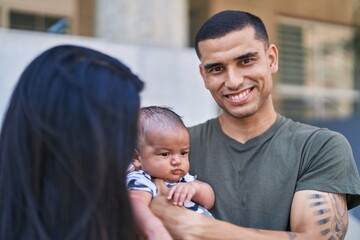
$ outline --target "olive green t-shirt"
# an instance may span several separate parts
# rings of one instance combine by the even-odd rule
[[[348,194],[348,209],[352,208],[360,204],[360,180],[350,145],[343,135],[332,131],[296,122],[278,114],[276,122],[264,133],[242,144],[224,134],[220,126],[218,118],[212,119],[202,124],[189,128],[191,142],[190,161],[190,173],[196,175],[199,180],[209,183],[215,191],[215,205],[211,211],[215,218],[223,220],[246,227],[276,230],[290,230],[289,226],[290,212],[293,196],[296,191],[305,190],[315,190],[334,193],[343,193]]]

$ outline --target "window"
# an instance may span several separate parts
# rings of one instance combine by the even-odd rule
[[[352,40],[352,35],[353,29],[347,26],[343,26],[289,18],[280,18],[278,27],[279,51],[279,81],[277,87],[278,104],[280,112],[292,118],[318,118],[345,117],[353,114],[360,92],[356,90],[356,83],[354,75],[354,58],[352,49],[349,47]]]
[[[36,14],[14,11],[10,11],[10,28],[14,29],[18,29],[36,31],[44,32],[49,31],[59,33],[68,33],[68,26],[66,18],[51,16],[47,16],[40,14]],[[52,28],[53,30],[55,25],[55,31],[51,31]]]
[[[305,64],[304,56],[305,58],[304,49],[304,45],[303,41],[302,30],[300,26],[296,26],[281,24],[278,26],[280,39],[279,44],[279,49],[281,49],[281,53],[279,57],[281,68],[279,69],[282,83],[285,83],[299,85],[303,85],[305,78],[304,73],[305,75],[304,62]]]

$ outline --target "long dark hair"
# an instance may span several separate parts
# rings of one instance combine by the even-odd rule
[[[134,230],[131,210],[125,186],[125,172],[133,154],[136,138],[138,110],[140,106],[139,93],[143,86],[143,82],[118,60],[94,50],[77,46],[64,45],[49,49],[33,60],[22,74],[13,92],[4,120],[0,137],[0,239],[133,239]]]

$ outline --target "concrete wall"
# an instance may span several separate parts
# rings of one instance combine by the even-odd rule
[[[76,37],[60,35],[22,31],[9,30],[0,28],[0,40],[1,44],[0,51],[0,117],[2,121],[2,116],[5,110],[12,90],[21,73],[27,64],[37,55],[51,46],[62,44],[73,44],[87,46],[104,52],[119,59],[128,65],[139,77],[145,81],[145,89],[141,95],[142,99],[142,105],[166,105],[171,107],[183,117],[186,124],[191,125],[201,122],[213,116],[217,116],[217,107],[211,96],[204,87],[201,77],[198,71],[198,66],[199,62],[193,49],[187,48],[173,50],[163,48],[147,47],[135,45],[126,45],[116,44],[92,38]]]
[[[188,16],[187,1],[183,0],[130,0],[119,0],[115,1],[111,0],[97,0],[96,5],[95,36],[110,40],[114,42],[121,42],[154,46],[178,48],[187,46]]]
[[[350,214],[349,217],[349,222],[347,234],[345,238],[345,240],[359,240],[360,236],[360,223],[359,219],[356,218]]]

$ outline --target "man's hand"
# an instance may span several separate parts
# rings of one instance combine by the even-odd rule
[[[240,236],[243,228],[226,222],[213,219],[206,216],[185,208],[172,205],[165,196],[160,196],[153,198],[150,207],[152,211],[163,223],[174,239],[189,240],[219,239],[253,239]]]
[[[192,223],[196,222],[200,223],[202,218],[209,218],[202,215],[191,210],[185,208],[172,205],[170,201],[168,200],[166,196],[157,196],[151,201],[150,208],[152,211],[163,223],[174,239],[182,239],[186,240],[203,239],[200,234],[198,238],[193,235],[196,231],[196,229]],[[190,234],[192,235],[188,234],[188,230]]]

